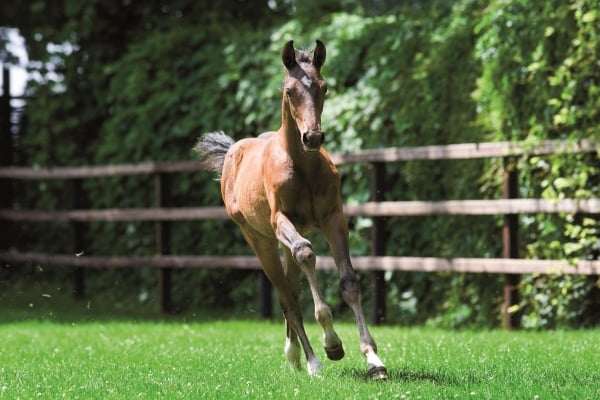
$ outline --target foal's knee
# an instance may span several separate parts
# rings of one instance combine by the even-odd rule
[[[294,259],[298,265],[313,265],[316,261],[316,256],[309,241],[305,241],[301,242],[295,243],[292,249],[292,255]]]

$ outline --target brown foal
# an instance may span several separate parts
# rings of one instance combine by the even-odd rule
[[[368,329],[361,304],[360,287],[349,256],[348,230],[340,195],[340,175],[323,147],[324,135],[321,129],[321,118],[327,86],[320,72],[326,58],[326,49],[322,42],[317,41],[315,49],[309,52],[294,49],[293,42],[288,41],[282,51],[282,59],[286,72],[281,109],[282,123],[278,131],[265,133],[256,138],[246,138],[236,142],[224,133],[209,133],[202,136],[195,148],[202,158],[206,168],[221,174],[221,192],[228,214],[239,225],[244,237],[259,259],[266,275],[278,292],[280,304],[285,318],[287,335],[285,353],[293,368],[300,368],[300,344],[306,356],[308,374],[318,374],[322,367],[311,346],[304,329],[299,301],[301,271],[305,274],[314,300],[315,317],[323,329],[323,345],[328,358],[339,361],[344,355],[342,343],[333,328],[332,314],[318,287],[315,268],[316,257],[310,242],[303,236],[310,230],[320,230],[328,242],[340,275],[340,287],[343,298],[355,315],[360,337],[360,349],[366,357],[368,374],[375,379],[386,379],[387,371],[377,354],[377,347]],[[279,250],[281,242],[286,262],[282,265]]]

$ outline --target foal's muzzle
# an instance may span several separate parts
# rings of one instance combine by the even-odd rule
[[[304,147],[306,151],[318,151],[323,143],[324,141],[324,133],[320,131],[309,131],[302,133],[302,142]]]

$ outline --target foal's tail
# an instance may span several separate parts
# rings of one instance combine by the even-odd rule
[[[193,149],[198,153],[202,161],[202,165],[204,169],[213,171],[220,175],[221,175],[226,153],[235,142],[234,140],[223,132],[210,132],[202,135]]]

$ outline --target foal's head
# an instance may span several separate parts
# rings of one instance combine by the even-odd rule
[[[294,49],[292,41],[287,42],[282,51],[282,60],[287,72],[283,85],[283,96],[284,106],[288,107],[291,116],[297,127],[298,139],[302,144],[303,149],[310,152],[318,151],[324,140],[324,134],[321,130],[321,117],[327,85],[319,72],[326,59],[326,49],[322,42],[317,39],[315,49],[311,52],[303,51]]]

